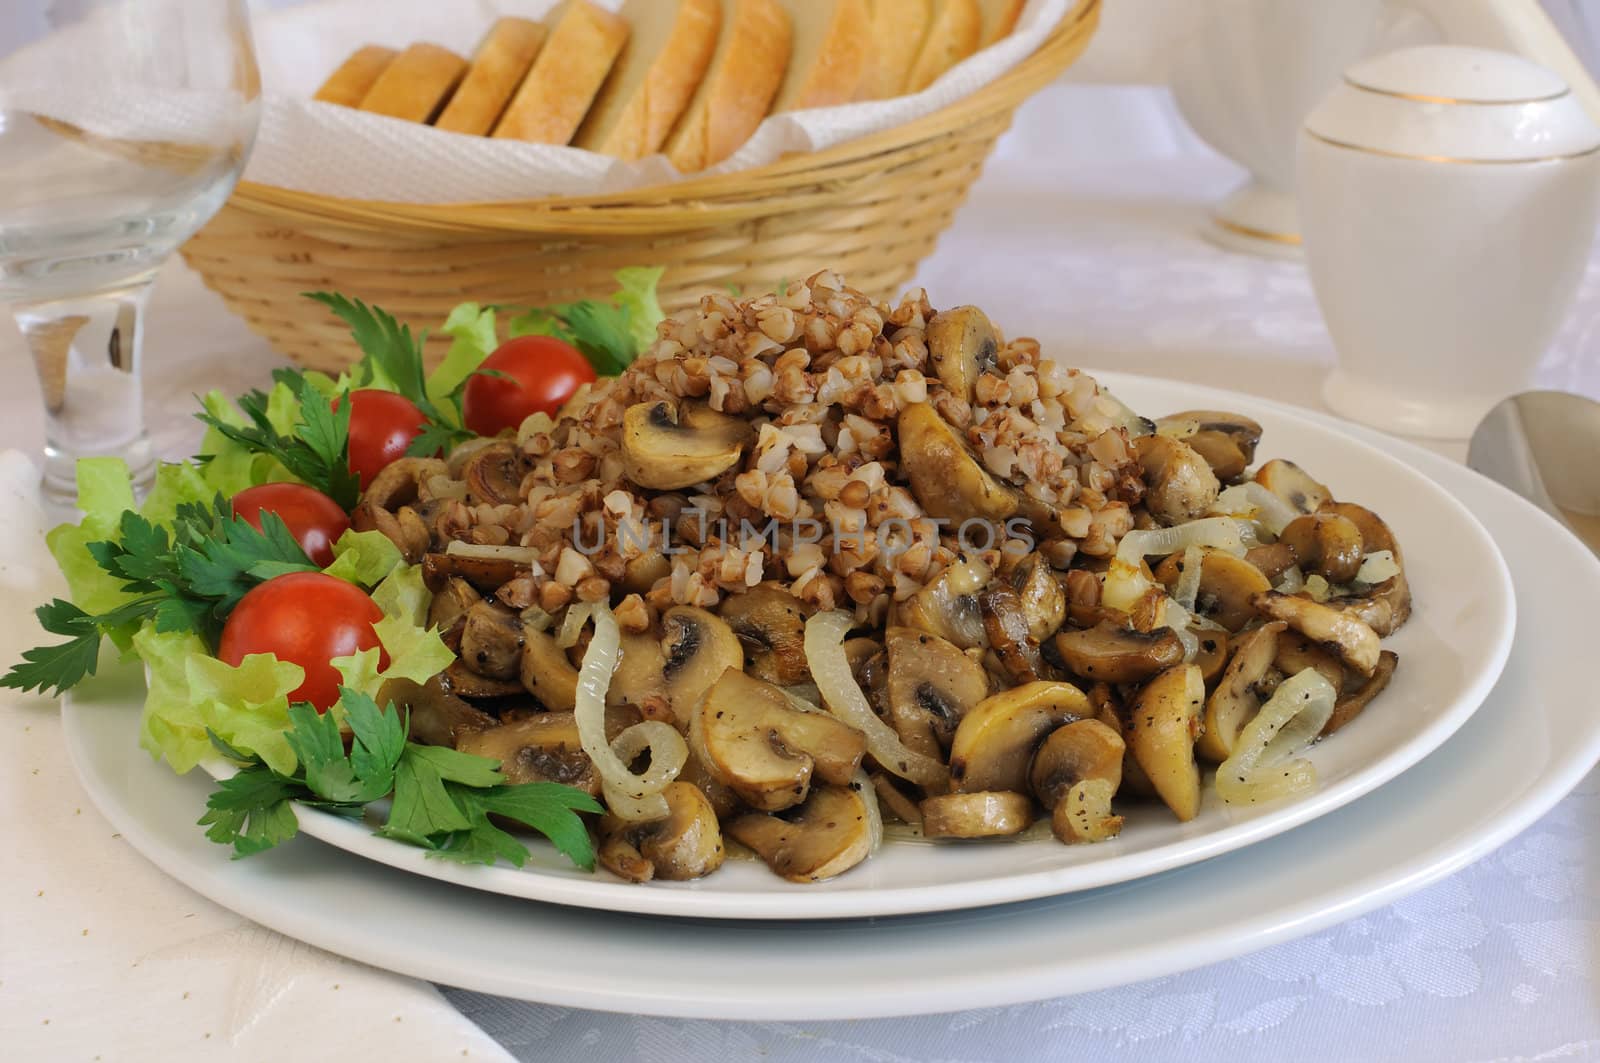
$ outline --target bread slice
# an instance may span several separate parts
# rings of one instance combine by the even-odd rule
[[[681,172],[694,172],[716,164],[735,152],[748,139],[767,114],[783,78],[791,54],[792,28],[788,13],[774,0],[723,0],[723,26],[711,65],[685,112],[664,146],[665,153]]]
[[[975,52],[981,41],[982,19],[977,0],[936,0],[933,19],[904,89],[905,93],[916,93],[925,89],[951,68]]]
[[[573,142],[575,146],[633,162],[659,150],[701,83],[717,46],[722,20],[721,0],[627,0],[620,12],[633,28],[628,42]]]
[[[885,99],[902,94],[932,21],[934,0],[868,0],[870,23],[869,33],[873,55],[858,95],[863,100]]]
[[[515,17],[505,17],[496,21],[482,42],[464,78],[449,103],[434,124],[437,128],[465,134],[488,135],[531,67],[547,35],[547,28],[539,23]]]
[[[399,54],[394,49],[375,45],[368,45],[357,50],[328,78],[313,96],[314,100],[350,107],[357,107],[379,77]]]
[[[418,42],[401,52],[376,80],[358,105],[360,110],[423,123],[427,122],[439,112],[463,77],[468,65],[463,58],[439,45]]]
[[[556,145],[567,145],[579,128],[628,39],[629,29],[627,21],[587,0],[570,0],[554,24],[548,39],[494,130],[493,137]]]
[[[773,113],[837,105],[856,99],[871,60],[870,19],[866,0],[783,0],[793,26],[793,50],[786,74],[772,107]]]
[[[1013,31],[1026,4],[1026,0],[979,0],[982,20],[982,29],[979,47],[986,48],[1007,36]]]

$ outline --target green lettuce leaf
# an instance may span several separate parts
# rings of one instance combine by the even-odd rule
[[[372,587],[390,575],[404,560],[400,551],[389,538],[376,530],[360,532],[347,529],[332,546],[335,561],[324,570],[327,574],[364,587]]]
[[[459,305],[452,310],[441,330],[454,339],[444,359],[427,379],[426,394],[442,409],[453,409],[453,404],[447,401],[479,367],[482,363],[499,345],[494,307],[480,307],[478,303],[468,302]]]
[[[141,717],[140,745],[156,759],[164,759],[176,773],[185,773],[214,752],[206,732],[204,719],[190,697],[186,666],[189,657],[208,656],[208,649],[197,635],[187,632],[158,632],[148,623],[132,637],[133,649],[147,666],[147,694]]]
[[[655,342],[657,325],[665,316],[657,296],[657,288],[665,272],[664,267],[627,267],[614,274],[620,286],[612,300],[624,313],[633,336],[636,352],[644,352]]]
[[[119,540],[122,512],[135,508],[131,480],[126,463],[120,458],[90,458],[79,460],[76,466],[79,505],[85,515],[81,523],[60,525],[46,534],[46,544],[67,580],[72,601],[89,614],[109,613],[135,597],[122,589],[123,581],[104,571],[86,548],[93,542]],[[128,647],[132,631],[113,633],[114,640],[122,650]]]
[[[420,684],[447,668],[455,659],[454,653],[444,644],[437,630],[424,627],[431,596],[423,584],[420,565],[398,567],[373,590],[372,597],[386,615],[374,627],[382,647],[390,662],[387,668],[380,668],[380,652],[374,648],[331,661],[342,677],[342,685],[374,698],[386,680],[404,677]]]
[[[290,725],[289,696],[304,681],[305,673],[299,665],[280,661],[271,654],[248,655],[239,666],[232,666],[203,652],[187,659],[185,673],[191,706],[199,713],[204,725],[237,750],[253,753],[273,769],[285,774],[293,773],[298,762],[285,734]]]
[[[246,488],[269,482],[300,482],[282,463],[269,455],[255,452],[228,438],[214,427],[208,428],[198,451],[205,459],[200,463],[201,475],[212,491],[230,498]],[[201,400],[203,407],[210,415],[235,427],[246,428],[250,422],[224,393],[215,390],[206,394]],[[297,404],[294,416],[299,417]]]

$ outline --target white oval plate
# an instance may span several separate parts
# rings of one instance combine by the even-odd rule
[[[1138,878],[1203,860],[1275,835],[1338,808],[1396,776],[1441,745],[1481,703],[1503,667],[1512,642],[1515,608],[1509,574],[1491,538],[1470,512],[1431,480],[1379,450],[1285,407],[1240,395],[1109,373],[1096,375],[1136,410],[1155,416],[1200,406],[1254,416],[1265,428],[1259,456],[1296,459],[1341,498],[1365,504],[1387,519],[1403,547],[1416,606],[1412,620],[1386,644],[1402,658],[1392,685],[1364,715],[1310,752],[1321,782],[1315,791],[1290,801],[1240,808],[1225,806],[1207,784],[1201,814],[1185,825],[1154,801],[1128,805],[1122,836],[1096,845],[1067,847],[1048,839],[960,843],[890,842],[866,862],[835,880],[810,886],[785,882],[756,861],[731,861],[711,877],[688,883],[628,884],[602,871],[590,875],[572,868],[549,845],[537,844],[526,868],[460,866],[375,835],[366,823],[300,807],[301,830],[339,848],[391,866],[481,890],[555,903],[644,914],[744,919],[811,919],[895,915],[975,907],[1068,893]]]
[[[1440,750],[1376,792],[1297,830],[1219,859],[1120,886],[981,911],[816,924],[656,919],[543,905],[465,890],[363,861],[307,839],[295,839],[271,854],[235,862],[192,824],[212,784],[197,773],[178,778],[135,749],[137,675],[129,668],[79,689],[64,710],[65,743],[87,791],[123,837],[162,869],[212,900],[273,929],[363,962],[445,984],[565,1006],[689,1018],[772,1020],[862,1019],[1001,1006],[1156,978],[1280,943],[1371,911],[1483,857],[1538,819],[1579,782],[1600,756],[1600,716],[1594,710],[1591,603],[1600,599],[1600,564],[1575,539],[1533,507],[1463,468],[1415,447],[1363,433],[1424,470],[1481,514],[1510,562],[1523,612],[1520,635],[1503,677],[1480,711]]]

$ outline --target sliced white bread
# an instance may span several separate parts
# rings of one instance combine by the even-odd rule
[[[793,25],[793,49],[787,72],[771,109],[775,113],[836,105],[856,100],[871,61],[870,20],[866,0],[782,0]]]
[[[379,76],[359,104],[360,110],[422,123],[428,122],[439,112],[463,77],[468,65],[463,58],[439,45],[419,43],[406,48]]]
[[[496,21],[482,42],[462,82],[434,125],[438,128],[465,134],[486,135],[491,131],[532,65],[549,32],[542,24],[522,18],[505,17]]]
[[[1014,30],[1027,0],[979,0],[982,19],[982,30],[979,47],[986,48],[1007,36]]]
[[[629,36],[628,22],[586,0],[570,0],[555,20],[546,43],[494,129],[493,137],[556,145],[567,145],[579,128]]]
[[[659,151],[705,76],[717,46],[723,15],[721,0],[628,0],[619,13],[632,25],[629,40],[572,144],[576,146],[632,162]]]
[[[977,0],[935,0],[933,19],[903,91],[909,94],[924,90],[951,68],[975,52],[981,43],[982,19]]]
[[[723,0],[723,24],[716,51],[706,75],[666,143],[664,152],[681,172],[694,172],[720,162],[738,149],[765,118],[783,78],[791,54],[792,30],[788,13],[774,0]]]
[[[399,54],[394,49],[370,44],[361,48],[349,57],[324,83],[314,95],[313,99],[349,107],[357,107],[376,81]]]
[[[872,53],[867,73],[858,92],[858,99],[869,100],[886,99],[902,93],[932,21],[933,0],[868,0],[870,45]]]

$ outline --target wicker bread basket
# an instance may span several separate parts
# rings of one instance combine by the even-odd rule
[[[619,194],[486,203],[412,204],[341,199],[243,182],[215,218],[183,247],[184,257],[226,304],[278,350],[306,366],[337,371],[359,356],[342,323],[309,307],[301,292],[333,289],[384,307],[415,328],[436,328],[453,305],[465,300],[535,307],[610,294],[615,269],[631,265],[666,266],[660,299],[669,312],[690,304],[709,288],[764,289],[824,267],[838,269],[856,288],[887,297],[907,281],[950,221],[1019,103],[1061,73],[1082,53],[1097,23],[1101,0],[1080,0],[1033,55],[974,94],[922,119],[815,153],[796,155],[756,169]],[[429,357],[442,357],[444,345],[434,339]]]

